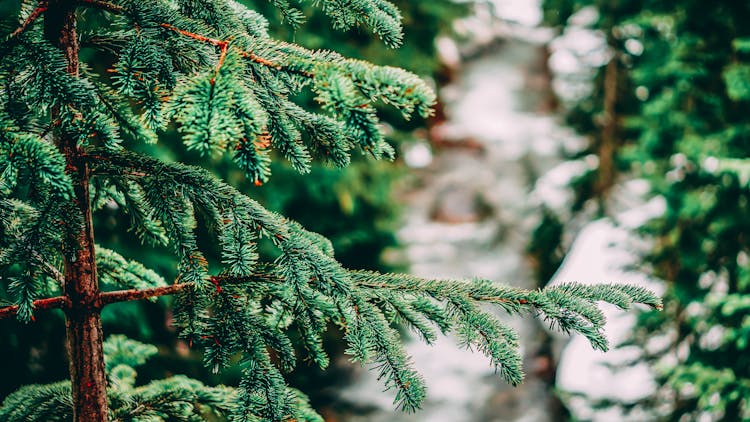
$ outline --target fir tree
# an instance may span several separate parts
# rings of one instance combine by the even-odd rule
[[[156,142],[167,124],[179,128],[185,148],[207,156],[228,154],[256,185],[269,182],[271,158],[280,155],[301,173],[308,172],[313,158],[345,167],[355,149],[379,159],[394,155],[380,131],[375,102],[387,103],[407,116],[428,115],[435,96],[419,78],[401,69],[377,66],[328,51],[314,51],[270,38],[264,17],[233,0],[112,0],[25,0],[7,27],[0,68],[0,158],[0,234],[3,287],[14,304],[0,310],[0,316],[31,322],[36,312],[57,307],[65,312],[71,383],[27,387],[8,397],[0,414],[12,421],[73,419],[77,421],[202,419],[210,410],[235,421],[274,420],[317,420],[302,394],[287,387],[284,376],[296,363],[292,332],[297,334],[308,358],[323,369],[329,362],[320,338],[330,324],[342,329],[351,359],[374,367],[402,410],[415,410],[425,397],[425,386],[404,351],[394,323],[410,327],[429,343],[439,332],[454,332],[465,345],[486,354],[499,374],[515,386],[523,377],[516,334],[482,305],[486,304],[510,313],[535,312],[565,331],[579,331],[598,349],[607,349],[598,301],[607,301],[625,309],[637,302],[660,308],[660,300],[646,290],[626,285],[581,286],[573,283],[530,292],[481,280],[427,280],[401,275],[346,270],[334,258],[330,241],[273,212],[200,167],[165,161],[136,151],[132,145]],[[179,376],[136,387],[134,370],[149,348],[117,337],[104,345],[99,312],[110,303],[151,298],[175,294],[175,323],[190,346],[203,348],[206,365],[218,371],[238,361],[244,375],[237,390],[209,387]],[[179,261],[179,277],[171,283],[138,263],[95,245],[92,208],[99,201],[112,201],[131,217],[132,233],[144,242],[171,247]],[[399,10],[385,0],[316,1],[335,28],[368,27],[390,47],[399,46],[402,36]],[[221,250],[221,262],[208,262],[194,232],[199,223],[207,226]],[[82,49],[98,50],[114,56],[114,66],[104,70],[80,60]],[[287,0],[272,1],[290,24],[301,25],[304,15]],[[294,99],[302,91],[314,93],[319,107],[301,107]],[[256,244],[265,238],[277,247],[276,257],[260,253]]]
[[[638,177],[649,180],[653,194],[665,197],[666,212],[640,230],[655,241],[654,247],[644,259],[643,269],[667,282],[666,312],[642,314],[635,340],[639,344],[655,336],[667,340],[644,351],[659,385],[655,394],[637,403],[616,403],[627,408],[644,407],[665,420],[750,420],[750,363],[747,358],[750,285],[748,206],[750,195],[748,184],[749,119],[746,110],[750,97],[750,29],[744,24],[750,16],[750,6],[747,2],[657,1],[643,0],[619,3],[596,0],[547,0],[546,10],[550,22],[564,26],[569,14],[585,6],[594,6],[601,16],[593,26],[607,33],[625,88],[620,89],[618,118],[622,126],[615,155],[624,171],[622,177]],[[587,107],[595,113],[580,113],[593,121],[603,102],[604,78],[598,78],[594,94],[579,104],[579,111]]]

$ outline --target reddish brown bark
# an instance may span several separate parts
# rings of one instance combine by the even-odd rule
[[[46,11],[47,5],[46,1],[42,1],[31,13],[28,17],[22,24],[22,25],[12,32],[8,37],[8,39],[14,38],[20,35],[28,29],[34,21]]]
[[[68,299],[62,295],[57,297],[47,298],[34,301],[33,304],[34,311],[53,309],[65,309],[68,305]],[[0,319],[10,317],[16,315],[19,307],[18,305],[13,305],[1,308],[0,309]]]
[[[73,415],[74,422],[104,422],[108,420],[108,411],[103,353],[102,347],[103,337],[100,314],[99,293],[95,257],[92,216],[89,195],[89,170],[75,139],[58,132],[55,136],[57,146],[66,157],[66,168],[73,181],[75,207],[83,224],[69,227],[76,244],[75,250],[64,250],[64,294],[69,300],[70,305],[66,312],[66,328],[70,378],[72,385]],[[79,48],[76,30],[75,3],[70,0],[51,0],[48,5],[44,31],[47,38],[57,44],[64,54],[67,62],[67,72],[76,77],[79,73]],[[53,122],[60,111],[53,110]]]
[[[166,286],[148,289],[139,290],[135,289],[110,292],[105,292],[100,295],[100,304],[103,306],[113,303],[127,301],[143,300],[144,299],[169,295],[177,293],[189,287],[193,286],[193,283],[179,283]]]
[[[120,302],[140,300],[169,295],[177,293],[193,285],[193,283],[180,283],[167,286],[141,290],[123,290],[100,293],[92,308],[99,309],[109,304]],[[53,309],[61,309],[67,311],[72,307],[68,296],[58,296],[55,297],[40,299],[33,302],[34,312]],[[0,319],[12,317],[17,314],[19,307],[17,304],[0,308]]]

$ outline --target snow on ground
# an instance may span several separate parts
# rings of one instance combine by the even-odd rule
[[[645,362],[623,367],[628,362],[636,360],[640,355],[640,347],[614,347],[627,339],[636,322],[636,315],[632,312],[624,312],[611,305],[603,304],[603,310],[608,322],[605,329],[613,349],[605,353],[593,350],[583,336],[574,336],[565,346],[559,359],[557,375],[557,387],[564,392],[573,394],[566,402],[575,417],[582,420],[601,421],[646,421],[646,415],[635,412],[625,416],[618,408],[593,411],[591,402],[602,400],[612,400],[630,402],[646,397],[655,392],[655,382]],[[657,197],[619,213],[612,219],[608,218],[600,219],[585,225],[578,235],[563,263],[550,284],[575,281],[586,284],[609,282],[627,283],[646,287],[660,294],[664,291],[662,282],[649,278],[645,273],[625,270],[638,260],[636,249],[643,246],[643,242],[631,230],[664,212],[664,200]],[[642,181],[632,181],[614,190],[622,194],[621,202],[632,202],[632,195],[642,190]],[[588,398],[578,397],[579,392]]]
[[[532,192],[532,199],[534,202],[544,206],[557,214],[563,221],[567,221],[570,217],[570,211],[574,198],[574,192],[570,189],[570,185],[576,178],[580,177],[593,170],[598,166],[598,158],[593,154],[582,159],[565,161],[557,165],[545,173],[538,179]]]
[[[510,39],[496,50],[465,64],[455,88],[445,88],[441,93],[448,103],[447,111],[450,118],[444,129],[459,139],[468,139],[482,145],[481,151],[456,148],[438,150],[433,155],[426,149],[415,146],[407,151],[411,166],[420,167],[421,182],[403,198],[408,205],[402,228],[397,233],[412,274],[423,277],[462,278],[480,277],[526,288],[536,287],[525,257],[526,246],[539,208],[529,195],[533,181],[529,178],[558,163],[558,152],[570,143],[571,131],[559,126],[556,117],[538,111],[538,102],[544,97],[527,83],[526,74],[539,60],[539,45]],[[535,355],[543,338],[539,324],[529,318],[511,318],[501,313],[502,320],[519,333],[528,374],[526,381],[517,388],[511,387],[496,374],[485,356],[458,347],[454,338],[440,338],[433,347],[414,340],[406,344],[406,350],[413,358],[415,368],[425,377],[428,390],[423,410],[412,415],[392,411],[393,391],[385,392],[375,373],[362,371],[356,381],[341,392],[341,401],[356,407],[370,407],[372,411],[349,416],[346,422],[412,422],[419,421],[442,422],[544,422],[555,420],[547,406],[552,394],[545,381],[535,374]]]

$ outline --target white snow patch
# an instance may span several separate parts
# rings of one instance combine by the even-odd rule
[[[435,43],[438,56],[441,62],[448,67],[454,69],[458,68],[461,63],[461,54],[458,46],[455,40],[446,36],[442,36],[437,38]]]
[[[573,26],[578,26],[583,27],[590,26],[596,23],[599,18],[599,12],[595,6],[586,6],[575,13],[569,17],[568,21],[568,25]]]
[[[570,206],[574,198],[574,194],[570,188],[570,183],[576,178],[581,176],[592,169],[591,162],[582,159],[562,162],[547,172],[540,178],[538,179],[532,192],[532,201],[544,206],[560,215],[569,214]]]
[[[511,21],[529,27],[533,27],[539,25],[542,20],[542,11],[539,0],[491,0],[494,7],[494,11],[496,16],[506,20]]]
[[[642,206],[634,208],[624,211],[617,215],[616,219],[621,226],[625,228],[632,229],[638,228],[646,223],[650,220],[661,215],[665,212],[667,207],[666,200],[661,196],[657,196],[648,201],[647,203]]]
[[[571,399],[568,403],[575,418],[594,421],[631,421],[643,420],[643,414],[633,413],[626,416],[616,408],[604,411],[591,409],[590,402],[605,399],[632,401],[648,396],[655,391],[656,386],[649,368],[645,363],[614,369],[638,358],[640,350],[634,347],[614,348],[606,353],[594,351],[583,336],[574,336],[564,349],[560,358],[557,374],[557,387],[567,392],[584,394],[588,399]],[[634,236],[626,227],[618,226],[608,219],[600,219],[585,226],[574,242],[568,255],[550,284],[574,281],[585,284],[613,282],[633,284],[649,288],[660,294],[663,290],[663,285],[645,274],[623,270],[638,258],[627,246]],[[621,311],[612,305],[604,304],[602,308],[608,321],[605,329],[611,345],[615,346],[627,339],[635,324],[635,314]],[[618,219],[635,224],[652,217],[659,208],[653,200],[641,207],[621,214]]]
[[[426,167],[431,163],[433,158],[432,151],[428,143],[424,142],[415,142],[417,143],[408,144],[403,146],[403,157],[406,164],[412,168],[422,168]]]

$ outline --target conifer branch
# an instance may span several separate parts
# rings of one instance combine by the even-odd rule
[[[43,0],[38,3],[38,5],[24,21],[21,25],[17,28],[8,36],[7,40],[13,39],[17,37],[27,30],[41,14],[47,11],[47,1]]]
[[[43,259],[37,252],[33,252],[33,258],[39,263],[41,268],[43,272],[56,281],[59,286],[63,286],[65,282],[64,276],[55,266]]]
[[[64,309],[68,307],[70,303],[68,298],[64,296],[58,296],[56,297],[48,298],[37,300],[33,302],[33,310]],[[18,304],[1,308],[0,309],[0,319],[11,317],[17,314],[19,308]]]
[[[174,284],[154,288],[144,289],[135,289],[121,290],[101,293],[99,303],[102,306],[119,302],[142,300],[157,297],[171,295],[196,286],[196,282],[175,282]],[[215,287],[218,292],[222,291],[221,284],[225,282],[241,283],[256,282],[260,281],[274,283],[281,283],[283,280],[271,274],[260,273],[242,277],[223,275],[212,276],[208,279]]]
[[[140,300],[169,295],[177,293],[187,288],[194,286],[194,283],[190,282],[185,283],[179,283],[155,288],[145,289],[133,289],[108,292],[103,292],[100,296],[99,301],[102,306],[119,302]]]
[[[163,23],[159,26],[173,31],[187,37],[216,46],[221,49],[221,55],[219,59],[219,64],[217,65],[217,69],[220,67],[227,52],[229,41],[212,38],[175,27],[171,24]],[[278,64],[257,55],[250,51],[248,51],[237,48],[237,50],[241,56],[254,62],[280,71],[283,67]],[[306,77],[313,77],[312,73],[301,71],[288,70]]]
[[[176,27],[170,24],[166,23],[162,23],[160,26],[178,33],[184,36],[203,42],[208,43],[214,46],[221,48],[228,43],[228,41],[211,38],[203,35],[198,34],[185,30]]]
[[[240,50],[240,53],[242,56],[262,65],[273,68],[277,70],[281,70],[282,66],[274,63],[270,61],[258,56],[253,53],[248,51]],[[297,72],[304,76],[309,77],[313,76],[310,72]]]

